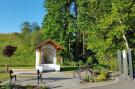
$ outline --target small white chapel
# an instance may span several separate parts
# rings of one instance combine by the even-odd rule
[[[60,45],[54,41],[50,39],[47,40],[41,43],[36,46],[36,69],[39,69],[41,71],[60,71],[60,64],[57,63],[60,63],[62,60],[62,56],[61,58],[58,54],[58,52],[64,50],[64,48]]]

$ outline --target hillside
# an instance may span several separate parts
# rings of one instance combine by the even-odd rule
[[[3,65],[7,64],[11,66],[34,66],[35,64],[35,50],[33,49],[34,48],[25,44],[23,43],[25,43],[22,38],[21,38],[15,34],[14,33],[12,34],[0,34],[0,66],[5,66]],[[9,57],[4,57],[2,52],[5,46],[6,46],[9,45],[16,46],[17,48],[16,52],[15,53],[12,57],[8,58]]]

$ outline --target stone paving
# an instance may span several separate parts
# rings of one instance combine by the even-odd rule
[[[43,76],[43,82],[39,84],[37,84],[37,80],[35,75],[35,78],[34,76],[30,78],[31,77],[25,78],[18,78],[17,81],[13,81],[14,84],[19,85],[17,84],[21,85],[19,84],[24,85],[38,85],[47,86],[51,88],[52,89],[100,89],[100,87],[98,87],[96,86],[101,86],[108,85],[112,86],[109,84],[114,84],[114,86],[117,81],[118,83],[118,79],[112,81],[99,83],[91,83],[93,84],[89,83],[85,84],[81,84],[79,78],[75,77],[77,78],[73,78],[73,73],[71,72],[47,72],[49,73],[44,73]],[[109,88],[105,88],[106,89],[111,89]],[[95,87],[96,87],[98,88],[92,88]],[[104,89],[104,86],[103,88],[101,89]]]

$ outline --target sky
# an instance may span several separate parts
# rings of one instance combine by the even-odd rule
[[[42,21],[45,14],[45,10],[43,6],[44,0],[0,0],[0,33],[6,33],[19,32],[21,31],[20,28],[21,30],[20,25],[25,21],[27,21],[31,23],[33,22],[37,22],[40,27],[42,25]]]

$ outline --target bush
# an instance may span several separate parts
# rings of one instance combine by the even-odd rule
[[[102,71],[106,69],[107,69],[105,65],[98,64],[100,65],[94,65],[93,68],[95,70]]]
[[[76,66],[77,63],[74,61],[65,60],[62,65],[63,66]]]
[[[73,71],[78,69],[78,67],[74,66],[63,66],[59,69],[62,71]]]
[[[92,59],[93,61],[92,57],[88,57],[86,64],[88,65],[92,65]]]
[[[99,82],[104,81],[107,79],[107,72],[105,71],[100,71],[100,75],[97,76],[94,80],[95,82]]]
[[[83,79],[84,81],[89,82],[97,82],[106,81],[107,77],[107,72],[105,71],[100,71],[100,74],[96,76],[91,77],[89,76],[85,76]]]
[[[108,64],[109,68],[109,70],[113,71],[117,70],[117,60],[115,59],[111,59],[113,60],[110,60]]]
[[[85,76],[83,79],[84,81],[89,82],[94,82],[94,78],[89,76]]]

